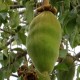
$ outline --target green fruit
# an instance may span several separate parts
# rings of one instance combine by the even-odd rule
[[[59,50],[61,39],[61,27],[59,21],[58,22],[57,18],[52,12],[48,11],[45,11],[43,12],[34,18],[31,23],[29,27],[29,30],[27,42],[27,47],[28,53],[32,60],[35,66],[41,73],[46,72],[50,73],[53,69],[53,67],[55,63],[57,60],[59,54]]]

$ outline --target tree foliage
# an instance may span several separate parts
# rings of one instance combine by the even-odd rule
[[[24,68],[19,68],[22,64],[28,66],[25,68],[28,68],[26,72],[27,76],[29,75],[29,71],[33,70],[33,73],[35,73],[34,68],[32,67],[33,65],[30,58],[26,57],[28,56],[27,53],[26,43],[29,43],[27,42],[26,42],[29,25],[33,18],[37,15],[36,8],[42,5],[42,2],[40,2],[37,0],[18,0],[14,1],[10,0],[0,0],[0,35],[0,62],[1,66],[0,71],[0,80],[4,80],[5,78],[8,80],[9,80],[10,76],[13,76],[18,78],[18,80],[23,80],[21,79],[23,78],[18,76],[22,74],[22,73],[18,75],[14,75],[13,73],[21,71],[25,72]],[[70,51],[69,52],[69,47],[70,45],[72,49],[74,49],[78,46],[80,45],[80,0],[50,0],[50,2],[53,7],[55,6],[57,10],[57,14],[56,15],[58,18],[61,24],[62,30],[62,40],[60,48],[60,54],[54,69],[50,76],[51,76],[51,80],[55,80],[56,78],[59,80],[73,80],[75,72],[76,67],[77,68],[76,79],[77,80],[79,80],[80,78],[79,73],[80,75],[80,66],[78,65],[80,60],[79,61],[80,55],[80,53],[75,54],[75,50],[72,55]],[[36,79],[36,74],[30,75],[32,77],[34,76],[35,78],[33,79],[37,80]],[[31,64],[31,66],[28,65]],[[25,80],[27,80],[26,78]]]

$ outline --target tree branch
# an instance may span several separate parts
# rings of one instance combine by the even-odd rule
[[[13,5],[10,5],[10,9],[15,9],[20,8],[24,8],[24,6],[19,4],[18,2],[14,1],[13,0]]]
[[[7,46],[13,42],[14,40],[14,38],[12,38],[4,45]]]
[[[11,9],[23,8],[25,7],[22,5],[11,5],[10,8]]]
[[[13,74],[10,76],[17,77],[18,77],[18,75]]]
[[[80,52],[75,55],[76,58],[80,58]]]

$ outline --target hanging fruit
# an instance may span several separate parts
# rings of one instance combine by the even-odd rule
[[[29,55],[38,71],[41,73],[47,73],[45,72],[50,73],[52,72],[50,71],[52,71],[56,61],[57,61],[57,59],[59,55],[59,50],[61,39],[61,26],[56,16],[50,11],[51,9],[47,7],[44,7],[44,11],[43,9],[42,12],[34,18],[30,24],[29,29],[27,43],[27,50]]]

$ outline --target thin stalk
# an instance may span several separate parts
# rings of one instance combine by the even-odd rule
[[[43,0],[43,5],[47,6],[48,4],[49,6],[49,0]]]
[[[51,80],[49,74],[47,72],[41,73],[38,72],[38,80]]]

